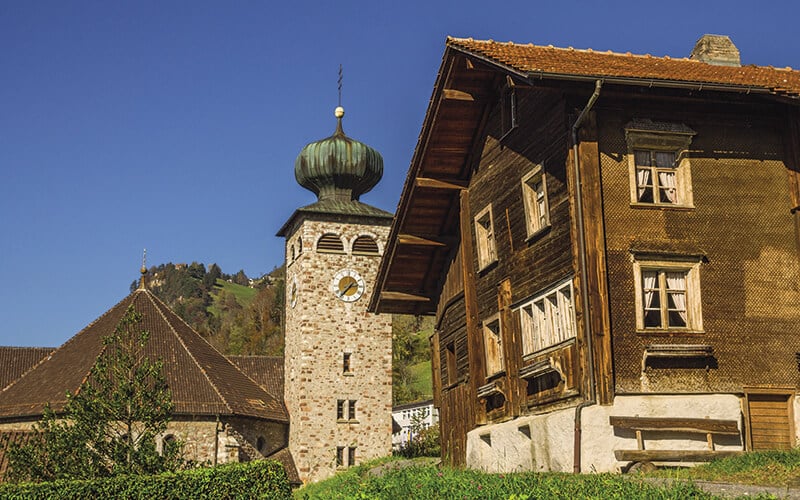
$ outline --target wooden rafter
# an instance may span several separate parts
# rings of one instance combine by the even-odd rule
[[[442,189],[447,190],[461,190],[466,189],[467,186],[465,182],[454,180],[442,180],[424,177],[417,177],[415,180],[415,185],[420,188]]]
[[[411,294],[409,293],[393,291],[385,291],[385,290],[381,292],[381,300],[388,301],[395,301],[418,302],[430,302],[431,299],[429,297]]]
[[[434,240],[413,235],[409,234],[398,234],[398,244],[401,245],[424,246],[435,247],[446,247],[447,243],[440,241]]]

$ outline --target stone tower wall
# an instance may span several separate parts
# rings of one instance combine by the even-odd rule
[[[343,218],[333,222],[306,220],[287,238],[287,257],[285,353],[285,400],[291,419],[289,445],[301,478],[305,482],[321,480],[334,474],[338,467],[349,467],[349,448],[355,447],[355,463],[391,454],[391,316],[370,314],[366,310],[388,234],[390,221],[386,220],[382,225],[360,223],[352,218]],[[332,293],[331,286],[335,274],[342,269],[352,269],[359,273],[367,285],[361,299],[349,303],[343,302]],[[324,253],[316,251],[316,242],[325,232],[341,235],[344,245],[345,253]],[[352,255],[352,242],[360,235],[373,236],[380,250],[379,255]],[[337,400],[356,401],[356,418],[337,419]],[[344,353],[350,353],[350,373],[343,373]],[[343,447],[343,464],[337,467],[337,447]],[[292,308],[292,286],[297,285],[297,302]]]

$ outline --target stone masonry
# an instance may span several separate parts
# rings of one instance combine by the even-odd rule
[[[328,214],[325,221],[303,219],[287,233],[286,248],[287,252],[285,356],[285,400],[291,419],[289,445],[303,482],[317,481],[333,475],[337,469],[353,465],[351,457],[356,463],[391,454],[391,315],[373,315],[366,310],[388,233],[388,220]],[[356,271],[365,281],[366,289],[360,299],[348,303],[339,299],[331,289],[335,274],[344,269]],[[343,253],[323,253],[316,250],[316,241],[327,232],[341,236],[345,249]],[[378,243],[379,253],[374,255],[352,255],[352,245],[356,238],[367,235]],[[344,400],[344,418],[337,419],[337,403]],[[344,354],[349,354],[350,372],[344,372]],[[355,401],[355,416],[349,414],[349,401]],[[342,462],[337,465],[337,448],[341,448]],[[292,288],[297,287],[294,305]]]

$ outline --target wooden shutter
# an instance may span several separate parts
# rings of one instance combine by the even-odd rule
[[[747,433],[748,449],[754,451],[777,449],[791,449],[794,445],[794,427],[792,406],[793,400],[793,393],[773,391],[757,392],[745,392],[747,415]]]

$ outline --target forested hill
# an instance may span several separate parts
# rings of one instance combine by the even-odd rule
[[[283,334],[285,272],[283,266],[258,279],[252,280],[242,270],[232,275],[226,274],[214,263],[207,268],[201,263],[186,264],[169,263],[151,267],[146,274],[147,287],[223,354],[283,356],[284,341]],[[428,339],[433,330],[432,318],[395,315],[393,319],[393,404],[399,404],[432,398],[430,362]],[[138,285],[138,280],[130,284],[132,292]]]
[[[211,264],[207,270],[203,263],[193,262],[189,265],[168,263],[150,267],[146,275],[147,287],[158,297],[221,352],[226,354],[259,355],[283,355],[283,336],[282,332],[284,289],[284,268],[276,268],[268,274],[256,280],[248,278],[242,269],[233,275],[225,274],[217,264]],[[138,287],[138,280],[131,283],[131,291]]]

